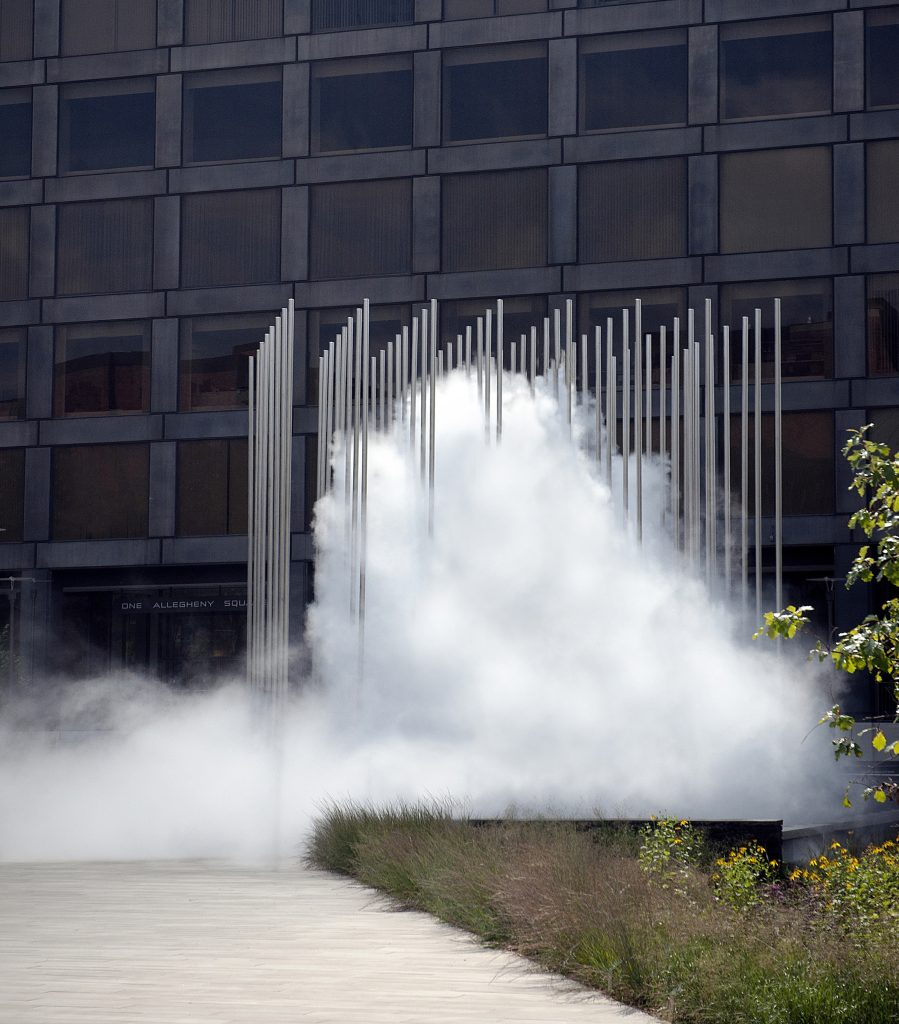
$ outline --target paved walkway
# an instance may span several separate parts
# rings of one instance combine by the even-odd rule
[[[0,1024],[294,1024],[514,1024],[643,1024],[651,1019],[571,984],[533,971],[518,957],[481,948],[468,937],[421,914],[390,912],[372,891],[325,874],[292,868],[277,872],[206,863],[0,865]]]

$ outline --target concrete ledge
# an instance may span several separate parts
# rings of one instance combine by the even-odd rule
[[[37,547],[36,564],[38,568],[73,568],[111,566],[146,565],[158,563],[160,559],[160,541],[153,539],[121,539],[39,543]]]

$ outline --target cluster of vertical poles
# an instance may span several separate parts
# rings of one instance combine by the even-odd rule
[[[282,705],[287,693],[288,673],[291,457],[292,446],[294,302],[292,298],[267,333],[257,352],[249,359],[248,498],[248,572],[247,669],[249,685],[266,695],[274,707]]]
[[[330,493],[342,476],[350,558],[350,603],[364,635],[368,451],[369,431],[389,431],[402,422],[428,498],[428,530],[434,532],[436,381],[453,370],[476,376],[487,443],[503,440],[503,374],[521,374],[534,394],[538,387],[553,395],[572,435],[578,405],[595,416],[593,455],[609,486],[613,485],[613,454],[630,453],[620,461],[620,514],[641,542],[645,527],[643,463],[653,457],[667,462],[669,492],[658,514],[687,561],[710,582],[721,576],[728,592],[738,585],[747,612],[754,592],[756,619],[761,619],[763,578],[762,497],[762,310],[742,319],[739,415],[741,422],[739,480],[733,472],[731,449],[731,328],[723,327],[721,408],[716,398],[716,348],[710,299],[706,303],[701,327],[693,310],[658,330],[657,339],[644,330],[641,301],[595,328],[592,336],[575,337],[572,300],[515,340],[506,340],[502,299],[497,301],[454,339],[438,341],[438,307],[435,299],[376,354],[371,353],[369,301],[364,301],[319,358],[317,494]],[[782,606],[782,476],[781,305],[774,302],[774,530],[776,607]],[[750,493],[754,516],[754,580],[750,581],[749,559]],[[345,460],[344,472],[335,475],[332,458],[338,451]],[[752,465],[749,458],[751,412],[754,430]],[[653,421],[658,421],[658,437],[653,439]],[[658,364],[658,385],[652,378]]]

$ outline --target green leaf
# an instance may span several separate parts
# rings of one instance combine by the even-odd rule
[[[886,748],[887,742],[886,738],[883,732],[879,730],[873,738],[871,743],[876,751],[881,752]]]

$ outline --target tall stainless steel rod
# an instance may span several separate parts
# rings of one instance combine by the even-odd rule
[[[436,427],[436,377],[432,369],[430,382],[429,423],[428,501],[428,522],[429,534],[433,535],[434,527],[435,483]],[[431,299],[431,332],[430,339],[432,368],[437,356],[437,336],[438,316],[436,299]]]
[[[430,392],[429,387],[429,379],[436,371],[436,366],[430,363],[429,359],[430,341],[430,311],[428,307],[423,307],[421,314],[421,385],[420,404],[421,408],[420,437],[420,479],[423,487],[427,481],[427,463],[429,427],[429,418],[428,405]]]
[[[503,418],[503,383],[504,361],[504,304],[502,299],[497,299],[497,335],[496,400],[496,437],[497,443],[501,442]],[[514,357],[512,369],[514,373]]]
[[[727,594],[730,595],[732,580],[732,531],[731,527],[732,509],[731,452],[731,413],[730,326],[723,326],[722,337],[723,416],[723,505],[725,586]]]
[[[491,390],[492,384],[491,379],[493,312],[489,307],[485,312],[485,348],[484,371],[484,417],[485,435],[488,441],[491,439]]]
[[[681,509],[680,488],[681,484],[680,469],[681,411],[680,393],[681,389],[681,361],[680,320],[676,316],[673,321],[671,407],[671,504],[672,526],[676,551],[681,549]]]
[[[247,532],[247,678],[248,685],[255,686],[256,682],[254,670],[255,642],[253,627],[256,604],[253,584],[254,580],[255,510],[255,446],[256,440],[255,417],[255,371],[256,357],[252,354],[248,360],[248,455]]]
[[[596,324],[594,334],[594,367],[594,389],[595,401],[594,405],[595,419],[594,427],[595,437],[595,454],[597,466],[601,465],[603,453],[602,442],[602,332],[600,326]]]
[[[634,420],[633,425],[634,435],[635,477],[634,485],[635,499],[635,528],[638,542],[642,542],[643,524],[642,490],[643,448],[643,339],[641,334],[635,332],[633,353],[634,359]],[[635,326],[641,319],[640,303],[637,299],[635,315]]]
[[[755,440],[755,556],[756,623],[761,620],[762,608],[762,578],[763,566],[762,543],[762,428],[762,389],[761,385],[762,363],[761,334],[761,310],[756,308],[754,327],[755,357],[755,410],[754,414]]]
[[[627,525],[630,519],[629,498],[629,468],[631,444],[630,439],[630,402],[631,374],[628,326],[628,310],[623,310],[623,351],[622,356],[623,370],[622,393],[622,508],[624,521]]]
[[[612,489],[612,459],[617,447],[616,431],[617,427],[614,405],[617,392],[617,366],[613,351],[613,318],[608,316],[606,326],[606,352],[607,362],[606,385],[606,478],[607,486]]]
[[[659,451],[661,464],[664,468],[668,453],[666,427],[667,429],[667,396],[666,392],[667,386],[667,342],[666,327],[663,323],[660,327],[660,350],[659,403]],[[660,522],[664,523],[666,512],[666,503],[664,494],[660,496],[659,509]]]
[[[775,606],[779,611],[783,606],[783,549],[782,466],[783,444],[782,419],[782,341],[781,300],[776,298],[774,304],[774,426],[775,518]]]
[[[748,535],[749,460],[748,456],[749,446],[749,318],[745,316],[742,318],[741,403],[741,591],[744,614],[748,611],[749,589],[748,556]]]
[[[414,453],[416,437],[416,414],[418,379],[418,318],[413,316],[411,336],[411,375],[409,379],[410,399],[410,447]]]
[[[531,325],[530,342],[530,390],[532,397],[535,393],[536,381],[536,358],[537,336],[537,329],[536,325]]]

